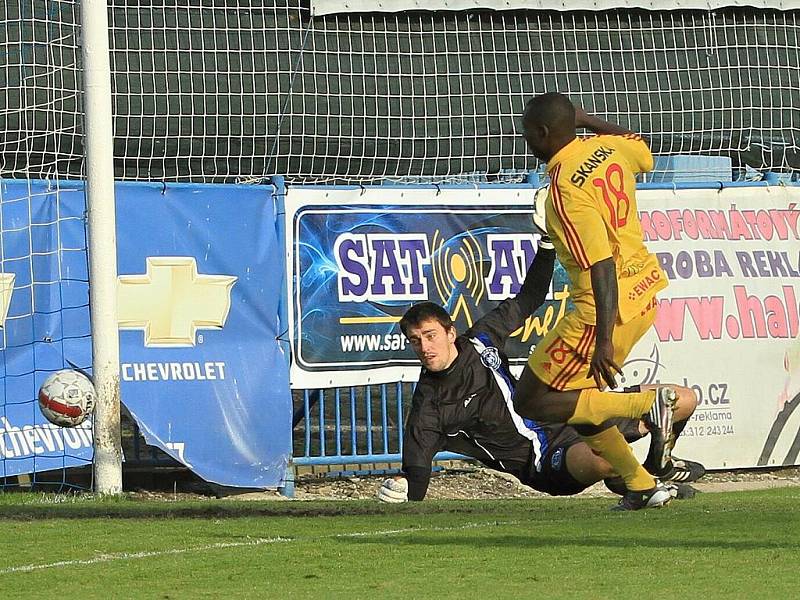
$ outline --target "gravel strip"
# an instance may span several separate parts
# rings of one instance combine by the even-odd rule
[[[432,476],[427,498],[434,499],[534,498],[548,496],[520,484],[514,477],[497,471],[464,463],[463,467],[445,469]],[[800,486],[800,468],[792,467],[779,469],[724,471],[711,472],[693,485],[699,492],[733,491],[792,486]],[[340,478],[303,476],[295,482],[295,498],[300,500],[343,499],[364,499],[373,498],[384,476],[359,476]],[[600,483],[582,492],[579,496],[614,496]]]

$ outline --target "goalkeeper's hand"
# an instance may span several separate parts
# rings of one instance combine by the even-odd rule
[[[406,478],[402,477],[396,478],[387,478],[382,484],[377,493],[377,497],[381,502],[392,503],[402,503],[408,501],[408,483]]]
[[[532,218],[535,230],[540,234],[542,238],[540,244],[546,244],[544,247],[552,248],[552,244],[546,228],[545,204],[549,191],[549,184],[537,190],[534,196],[533,207],[533,213]]]

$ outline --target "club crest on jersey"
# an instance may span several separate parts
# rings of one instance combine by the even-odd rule
[[[501,361],[498,349],[494,347],[486,347],[481,353],[480,358],[483,365],[488,368],[494,370],[499,369],[501,365]]]
[[[553,453],[551,457],[551,463],[552,469],[556,471],[560,471],[562,466],[563,461],[564,449],[563,447],[558,447]]]

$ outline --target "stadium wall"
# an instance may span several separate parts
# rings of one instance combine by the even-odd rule
[[[409,406],[418,367],[396,324],[410,303],[427,298],[449,307],[460,330],[518,288],[536,246],[529,218],[533,185],[387,186],[238,186],[118,183],[122,399],[148,441],[210,482],[245,487],[285,487],[287,465],[371,465],[400,460],[404,412]],[[788,185],[720,183],[646,183],[638,196],[646,240],[665,268],[671,284],[661,296],[660,319],[625,363],[623,384],[675,382],[693,387],[701,400],[684,434],[678,450],[704,461],[711,469],[800,464],[800,339],[799,188]],[[91,428],[59,432],[46,424],[36,406],[36,389],[48,372],[69,366],[90,367],[83,192],[80,183],[2,181],[4,276],[14,275],[5,294],[2,449],[2,478],[84,465],[91,460]],[[507,349],[518,369],[530,350],[568,306],[568,283],[559,267],[547,302],[515,336]],[[196,310],[215,312],[189,319]]]
[[[663,168],[652,182],[706,182],[709,166],[718,171],[714,181],[796,181],[800,167],[797,117],[800,106],[800,39],[795,2],[755,2],[759,7],[709,5],[703,10],[642,10],[627,8],[600,11],[484,10],[319,14],[309,0],[220,0],[213,2],[144,3],[131,0],[109,0],[109,11],[114,119],[114,167],[117,180],[155,182],[160,189],[172,189],[173,182],[214,183],[266,182],[273,173],[284,173],[290,185],[313,183],[521,183],[540,166],[528,153],[518,133],[518,118],[525,100],[534,94],[558,88],[588,109],[647,135]],[[28,198],[18,205],[39,206],[40,179],[66,193],[85,173],[80,10],[77,0],[10,0],[0,7],[0,178],[26,179]],[[359,409],[353,431],[377,433],[364,419],[375,417],[382,431],[393,430],[372,446],[355,439],[353,451],[397,455],[401,418],[380,412],[384,400],[390,407],[410,397],[409,382],[350,387],[338,397],[322,389],[296,390],[296,422],[321,405],[317,441],[295,452],[300,460],[322,461],[326,437],[336,428],[332,396]],[[797,460],[796,444],[780,442],[781,431],[796,431],[790,401],[773,421],[775,431],[758,460],[768,464]],[[20,275],[13,289],[17,300],[35,289],[35,277]],[[35,237],[16,221],[4,221],[4,237]],[[30,259],[14,255],[9,259],[46,263],[51,252],[30,244]],[[61,278],[62,293],[88,285],[82,275],[75,281]],[[757,298],[763,307],[780,297],[776,288]],[[30,307],[33,332],[44,317]],[[787,377],[797,358],[789,351],[785,359]],[[7,427],[18,444],[27,433]],[[27,343],[43,348],[50,342],[33,337]],[[69,310],[89,312],[83,299]],[[662,251],[682,260],[679,252]],[[543,0],[535,8],[552,7]]]

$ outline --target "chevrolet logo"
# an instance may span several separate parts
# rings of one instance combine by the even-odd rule
[[[119,329],[142,329],[144,333],[144,344],[149,347],[195,346],[197,329],[221,329],[224,325],[231,307],[231,290],[238,277],[222,275],[198,275],[195,257],[148,257],[145,275],[119,275],[117,292]]]
[[[14,288],[15,274],[13,273],[0,273],[0,326],[4,327],[8,313]]]

